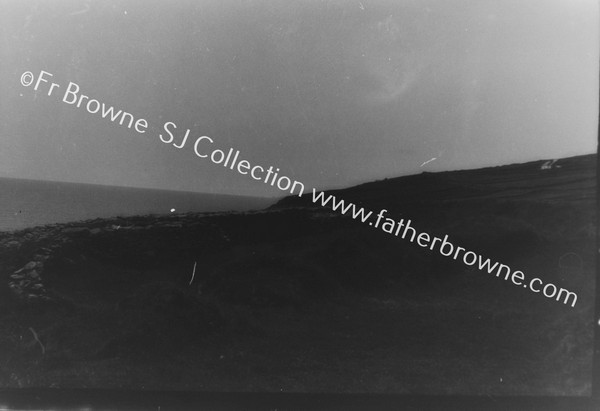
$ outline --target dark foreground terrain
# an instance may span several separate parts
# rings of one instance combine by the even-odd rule
[[[578,293],[577,306],[565,305],[449,259],[334,212],[312,205],[309,199],[285,199],[269,209],[259,212],[126,217],[38,227],[0,235],[0,387],[83,387],[234,391],[363,392],[486,394],[589,395],[591,382],[596,220],[596,155],[560,160],[547,170],[538,162],[480,170],[427,174],[391,179],[334,192],[340,198],[358,203],[376,212],[385,207],[393,218],[410,218],[417,229],[442,237],[447,233],[454,243]]]

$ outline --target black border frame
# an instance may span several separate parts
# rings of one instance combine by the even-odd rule
[[[594,349],[592,379],[592,392],[590,396],[482,396],[436,395],[368,394],[243,392],[211,392],[79,389],[42,388],[0,389],[0,411],[11,410],[57,409],[62,410],[95,410],[99,409],[126,410],[262,410],[274,411],[295,410],[430,410],[538,410],[542,411],[559,410],[577,411],[581,410],[600,411],[600,293],[598,289],[600,282],[600,201],[598,197],[598,182],[600,178],[600,163],[598,159],[600,146],[600,110],[599,106],[597,130],[598,134],[596,169],[596,247],[596,291],[594,329]]]
[[[430,410],[459,410],[464,411],[495,410],[531,410],[548,411],[555,410],[578,411],[597,411],[600,407],[600,400],[596,394],[588,397],[560,396],[456,396],[434,395],[430,396],[391,394],[342,394],[318,393],[225,392],[153,391],[138,390],[134,391],[126,390],[26,388],[0,391],[0,410],[33,410],[48,409],[71,410],[202,410],[246,410],[282,411],[307,410],[411,410],[417,411]]]

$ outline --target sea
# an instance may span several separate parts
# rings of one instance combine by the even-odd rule
[[[276,198],[253,197],[137,188],[132,188],[58,182],[4,178],[0,178],[0,231],[13,231],[48,224],[72,222],[92,219],[125,216],[195,212],[215,212],[261,210],[276,202]]]

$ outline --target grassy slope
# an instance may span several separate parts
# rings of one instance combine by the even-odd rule
[[[27,262],[39,247],[60,244],[46,265],[43,278],[56,303],[24,304],[10,298],[6,289],[1,289],[0,386],[118,387],[223,390],[315,391],[492,394],[586,394],[590,389],[593,307],[595,156],[563,160],[561,169],[540,173],[538,163],[488,170],[421,175],[377,182],[338,192],[340,197],[362,203],[375,211],[384,207],[397,217],[409,217],[418,229],[442,236],[448,233],[454,242],[536,276],[579,292],[577,308],[568,307],[439,256],[364,225],[288,199],[269,212],[249,214],[188,215],[101,220],[78,224],[97,229],[95,233],[66,233],[61,225],[2,235],[0,241],[17,240],[21,248],[1,251],[2,273],[10,273]],[[558,265],[559,256],[575,251],[583,261],[581,277],[566,277]],[[45,348],[44,354],[29,328],[34,328]],[[195,261],[197,266],[193,284],[189,284]]]

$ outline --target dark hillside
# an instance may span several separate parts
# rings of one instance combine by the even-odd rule
[[[474,170],[464,170],[433,173],[425,172],[420,174],[387,179],[363,184],[346,189],[326,191],[329,193],[369,207],[375,210],[382,208],[395,210],[405,206],[480,199],[558,202],[568,204],[574,204],[581,201],[595,201],[596,175],[596,155],[586,155],[557,160],[550,168],[543,167],[546,163],[549,167],[550,160],[543,160],[520,164],[493,167]],[[274,209],[298,206],[306,206],[311,204],[311,197],[306,195],[301,198],[294,196],[286,197],[270,208]]]
[[[332,193],[348,201],[354,201],[376,212],[384,207],[392,217],[410,219],[414,228],[442,237],[448,234],[452,242],[523,271],[528,278],[537,277],[578,293],[575,307],[550,299],[339,214],[315,206],[302,199],[287,198],[265,211],[238,213],[191,213],[99,219],[43,226],[0,234],[0,387],[69,387],[174,389],[220,391],[282,391],[377,392],[445,394],[582,395],[590,393],[594,295],[596,212],[596,156],[581,156],[561,160],[542,170],[543,161],[477,170],[422,174],[369,183]]]

